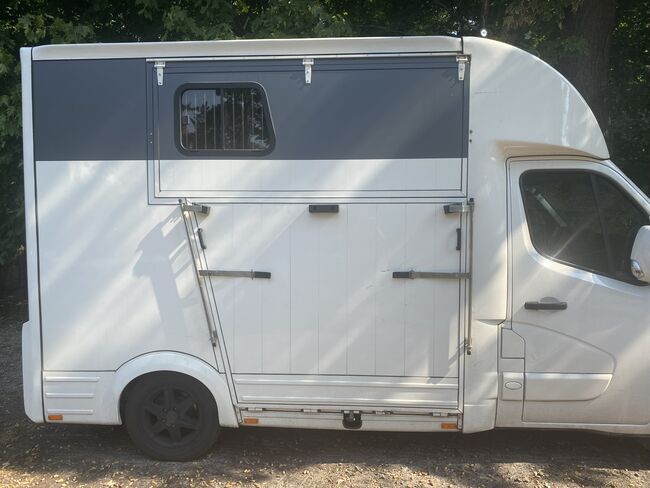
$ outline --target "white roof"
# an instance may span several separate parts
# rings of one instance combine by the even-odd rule
[[[72,45],[61,44],[33,47],[32,60],[132,58],[258,56],[304,56],[366,54],[415,53],[462,53],[462,38],[439,36],[411,36],[407,37],[332,38],[293,39],[247,40],[203,41],[165,42],[72,44]]]

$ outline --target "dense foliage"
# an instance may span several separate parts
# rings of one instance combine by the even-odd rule
[[[364,36],[445,34],[454,35],[476,34],[485,24],[491,37],[505,40],[537,54],[555,66],[579,88],[592,106],[608,138],[613,157],[646,192],[650,189],[650,170],[648,134],[650,130],[650,0],[480,0],[451,1],[447,0],[404,1],[400,0],[6,0],[0,10],[0,265],[13,259],[22,247],[23,233],[19,47],[27,45],[59,43],[286,37]]]

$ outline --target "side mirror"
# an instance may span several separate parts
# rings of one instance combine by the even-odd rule
[[[631,257],[631,271],[635,278],[646,283],[650,283],[650,225],[647,225],[640,228],[636,236],[632,250]]]

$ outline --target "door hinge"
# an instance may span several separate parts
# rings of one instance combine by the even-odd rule
[[[214,330],[210,330],[209,332],[210,340],[213,346],[217,347],[216,346],[218,343],[218,336],[216,331]]]
[[[312,67],[314,63],[314,59],[312,58],[303,58],[303,63],[305,71],[305,83],[307,84],[311,84],[312,76]]]
[[[469,62],[469,57],[467,56],[457,56],[456,59],[458,63],[458,80],[463,81],[465,77],[466,66]]]
[[[163,78],[165,65],[165,61],[155,61],[154,63],[154,67],[156,70],[157,82],[158,86],[162,86],[163,84]]]

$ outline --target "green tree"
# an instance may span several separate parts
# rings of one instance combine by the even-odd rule
[[[645,190],[646,194],[650,194],[650,121],[650,0],[619,0],[616,25],[612,40],[612,52],[609,69],[610,135],[609,141],[614,160],[622,167],[631,178]]]
[[[646,135],[650,127],[650,0],[475,0],[453,1],[445,0],[122,0],[5,0],[0,13],[0,265],[13,259],[21,248],[23,241],[22,161],[19,48],[23,46],[53,43],[145,41],[272,37],[300,37],[416,35],[475,35],[485,22],[491,37],[507,41],[542,57],[557,68],[575,84],[591,105],[608,137],[613,159],[646,191],[650,190],[649,144]]]

